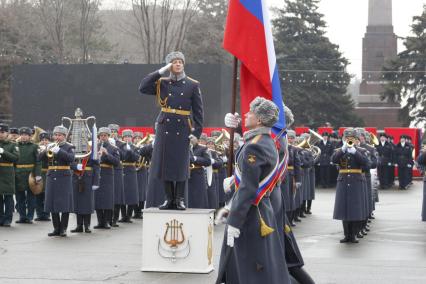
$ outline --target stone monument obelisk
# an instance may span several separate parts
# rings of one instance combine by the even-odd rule
[[[397,56],[397,38],[393,31],[392,16],[392,0],[369,0],[368,21],[367,30],[363,39],[362,64],[362,81],[360,87],[360,92],[356,109],[357,114],[363,118],[366,126],[377,127],[381,129],[385,127],[400,126],[401,124],[398,120],[398,112],[401,105],[394,103],[388,103],[386,100],[382,101],[380,97],[384,90],[383,85],[385,83],[381,72],[385,62]]]

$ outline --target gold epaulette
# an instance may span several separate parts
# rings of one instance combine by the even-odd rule
[[[250,142],[250,144],[255,144],[259,141],[261,141],[259,140],[263,137],[262,136],[261,134],[258,135],[254,137],[256,138],[253,138]]]
[[[186,76],[187,79],[194,82],[195,83],[199,84],[199,81],[196,80],[188,76]]]
[[[158,104],[162,107],[166,107],[168,98],[167,96],[163,101],[161,98],[161,81],[164,80],[169,79],[166,77],[162,77],[158,79],[156,83],[157,84],[156,89],[156,96]]]

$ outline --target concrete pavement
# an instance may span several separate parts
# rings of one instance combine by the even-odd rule
[[[371,233],[357,244],[339,244],[342,234],[341,223],[332,219],[334,200],[334,189],[318,189],[312,209],[313,213],[294,229],[306,264],[305,268],[318,284],[361,284],[426,283],[426,223],[421,222],[422,183],[418,181],[407,191],[388,190],[380,192],[380,200],[376,212],[376,219],[371,225]],[[120,228],[104,231],[95,231],[91,234],[68,234],[68,238],[49,238],[46,234],[52,230],[51,223],[15,224],[10,228],[0,227],[0,283],[150,283],[154,284],[173,283],[197,284],[202,283],[214,283],[216,272],[205,275],[167,273],[140,273],[142,221],[136,221],[132,224],[120,225]],[[214,250],[214,260],[217,266],[223,235],[223,226],[215,227]],[[70,220],[69,228],[73,228],[75,224],[74,215]],[[97,222],[93,218],[92,225]]]

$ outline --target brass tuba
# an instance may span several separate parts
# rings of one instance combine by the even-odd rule
[[[375,146],[379,145],[379,141],[376,135],[375,136],[372,132],[368,132],[368,133],[370,137],[370,141],[371,145]]]

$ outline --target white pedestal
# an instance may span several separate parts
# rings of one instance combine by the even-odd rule
[[[213,264],[213,254],[214,210],[208,209],[188,209],[184,211],[172,210],[160,210],[156,208],[143,209],[142,260],[141,271],[172,272],[197,273],[209,273],[214,269]]]

